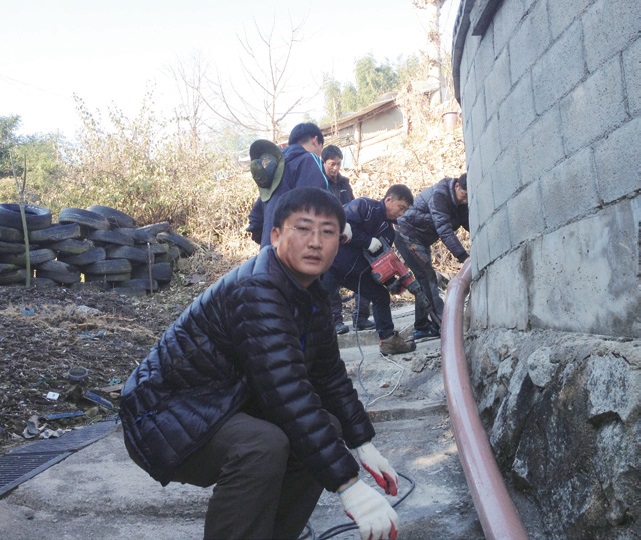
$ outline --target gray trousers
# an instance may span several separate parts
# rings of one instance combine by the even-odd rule
[[[258,540],[298,538],[314,509],[323,489],[307,469],[291,455],[288,439],[282,430],[273,424],[242,413],[238,413],[227,421],[206,445],[187,459],[173,475],[172,481],[207,487],[215,484],[206,515],[204,536],[205,540],[220,539]]]

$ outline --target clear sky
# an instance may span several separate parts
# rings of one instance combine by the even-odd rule
[[[60,131],[71,138],[79,125],[72,97],[76,93],[92,111],[114,105],[132,116],[139,108],[148,84],[153,83],[159,112],[169,112],[178,102],[175,84],[167,74],[167,68],[187,59],[197,51],[224,77],[236,72],[241,54],[237,34],[253,29],[254,19],[268,31],[276,15],[276,28],[288,29],[290,16],[295,24],[303,21],[302,42],[295,46],[295,84],[318,90],[324,72],[343,82],[353,79],[354,60],[370,52],[377,61],[394,60],[417,52],[425,46],[425,15],[408,0],[279,0],[107,0],[103,1],[79,0],[0,0],[3,15],[2,32],[3,51],[0,57],[0,116],[21,115],[23,134]],[[458,0],[448,0],[442,14],[453,22]]]

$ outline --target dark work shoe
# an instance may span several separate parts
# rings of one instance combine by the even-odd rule
[[[370,319],[366,319],[357,322],[356,327],[359,330],[367,330],[374,329],[376,326],[374,322],[369,320]]]
[[[337,335],[340,335],[345,334],[349,332],[349,327],[342,322],[335,324],[335,330]]]
[[[430,325],[421,329],[413,329],[413,338],[416,340],[426,338],[436,338],[440,337],[440,331],[435,325]]]
[[[394,334],[388,338],[380,341],[380,352],[384,355],[391,355],[411,352],[416,349],[416,345],[414,341],[406,342],[400,335],[398,331],[394,331]]]

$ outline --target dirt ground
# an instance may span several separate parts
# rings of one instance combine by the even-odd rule
[[[43,438],[59,430],[72,429],[103,420],[117,412],[121,385],[158,339],[164,330],[209,283],[186,284],[195,280],[178,278],[170,287],[148,296],[130,296],[109,292],[67,289],[63,287],[27,288],[23,286],[0,286],[0,454],[17,445]],[[86,379],[74,381],[68,372],[74,368],[86,368]],[[346,322],[351,319],[353,300],[344,303],[344,315]],[[394,308],[406,304],[409,299],[402,297],[393,297]],[[52,418],[46,416],[72,413],[78,416]],[[109,402],[99,404],[92,394]]]
[[[11,447],[60,429],[70,429],[104,419],[118,410],[119,388],[164,330],[206,285],[200,284],[191,286],[174,285],[161,292],[145,296],[127,296],[109,292],[67,289],[62,287],[26,288],[22,286],[0,286],[0,454]],[[69,369],[84,367],[88,372],[84,380],[76,381],[69,377]],[[83,415],[68,418],[46,419],[47,415],[79,412]],[[86,397],[87,390],[109,402],[100,405]]]

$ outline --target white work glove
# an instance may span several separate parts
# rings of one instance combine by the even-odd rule
[[[352,232],[351,225],[347,222],[346,221],[344,229],[341,235],[341,242],[343,243],[347,243],[351,241],[352,237]]]
[[[382,243],[381,242],[378,238],[374,237],[373,237],[368,248],[367,248],[369,252],[373,254],[377,252],[382,247]]]
[[[385,457],[383,457],[373,444],[369,442],[357,448],[356,451],[359,459],[362,465],[372,476],[380,487],[389,495],[396,496],[398,491],[398,475]]]
[[[362,540],[393,540],[397,539],[398,523],[398,515],[385,498],[378,492],[360,480],[339,493],[345,512],[358,526]]]

